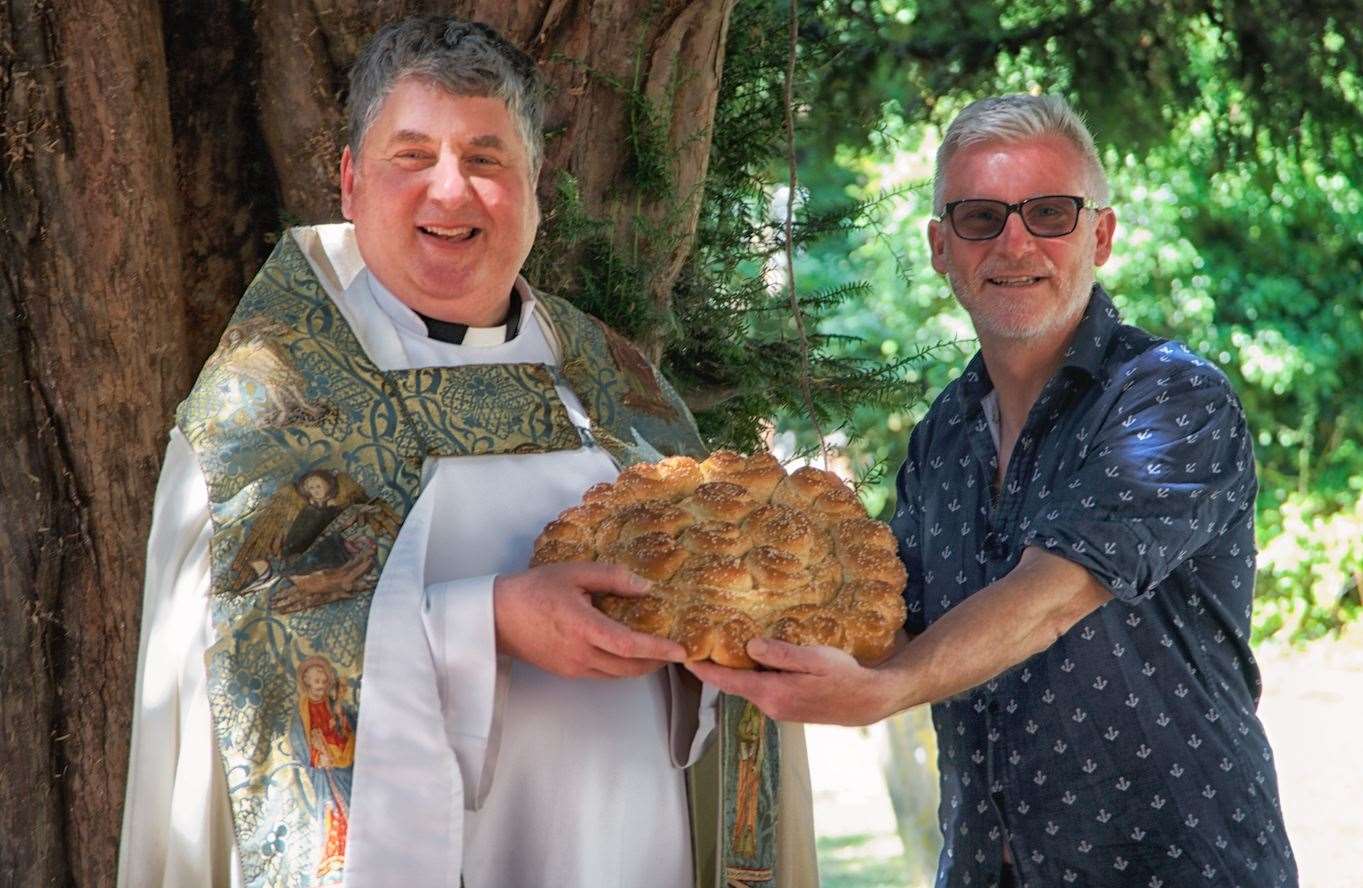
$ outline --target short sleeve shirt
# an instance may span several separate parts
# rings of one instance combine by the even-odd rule
[[[1248,643],[1255,564],[1253,503],[1257,488],[1251,442],[1240,405],[1222,372],[1184,347],[1122,323],[1107,294],[1097,285],[1061,368],[1042,390],[1020,434],[1000,490],[994,489],[998,455],[982,403],[993,388],[980,355],[947,387],[912,433],[892,522],[909,575],[907,631],[921,633],[965,598],[1008,574],[1031,545],[1083,565],[1112,592],[1113,599],[1079,622],[1047,649],[970,692],[933,706],[941,784],[940,823],[944,838],[937,886],[997,885],[1007,842],[1021,883],[1036,888],[1067,885],[1160,888],[1297,885],[1296,867],[1281,816],[1272,753],[1255,713],[1261,681]]]

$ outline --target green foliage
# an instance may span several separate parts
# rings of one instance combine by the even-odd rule
[[[803,0],[806,40],[838,48],[820,79],[819,107],[831,109],[826,133],[831,144],[865,145],[865,134],[874,130],[886,102],[894,102],[906,118],[943,125],[970,96],[1039,88],[1067,93],[1112,143],[1138,153],[1166,143],[1186,113],[1209,113],[1211,141],[1225,164],[1253,158],[1255,137],[1262,132],[1275,145],[1288,146],[1305,135],[1329,147],[1339,169],[1356,170],[1363,141],[1360,83],[1363,19],[1358,0],[1165,0],[1018,0]]]
[[[1363,193],[1340,174],[1328,174],[1309,156],[1318,149],[1303,141],[1290,153],[1262,144],[1259,164],[1217,169],[1198,137],[1204,122],[1196,115],[1176,135],[1179,150],[1155,152],[1120,175],[1128,180],[1125,236],[1145,248],[1127,251],[1112,276],[1126,296],[1122,307],[1132,321],[1183,340],[1218,363],[1230,375],[1249,415],[1260,471],[1260,633],[1266,635],[1285,625],[1300,637],[1315,637],[1356,613],[1342,599],[1357,585],[1363,550],[1363,525],[1358,521],[1363,479],[1363,416],[1349,390],[1363,372],[1363,240]],[[1154,188],[1137,184],[1136,177],[1161,184]]]
[[[1117,251],[1100,275],[1129,321],[1188,343],[1228,372],[1245,405],[1256,440],[1261,488],[1257,511],[1261,551],[1256,636],[1284,630],[1299,639],[1318,636],[1357,616],[1363,575],[1363,412],[1349,390],[1363,375],[1363,176],[1359,166],[1363,12],[1358,3],[1124,2],[895,2],[891,0],[809,0],[819,15],[804,38],[838,45],[817,77],[821,96],[807,125],[817,152],[802,164],[809,187],[863,203],[865,209],[843,248],[810,249],[800,276],[815,287],[869,280],[872,294],[833,313],[822,329],[860,338],[849,350],[864,357],[902,355],[944,341],[959,340],[913,372],[935,394],[975,350],[968,321],[928,265],[923,229],[930,212],[931,163],[939,128],[976,96],[1013,91],[1060,91],[1086,114],[1107,160],[1119,222]],[[862,411],[861,433],[850,442],[854,461],[901,460],[906,433],[927,405],[920,401],[879,413]],[[884,484],[867,499],[883,503],[890,495]]]
[[[1363,573],[1363,415],[1350,389],[1363,375],[1363,49],[1363,3],[1220,0],[800,0],[801,35],[797,85],[800,189],[795,226],[796,278],[811,342],[814,397],[821,426],[840,442],[872,511],[886,512],[908,431],[975,350],[972,327],[928,262],[924,230],[929,215],[933,153],[942,127],[971,99],[998,92],[1051,91],[1066,94],[1090,121],[1110,172],[1119,224],[1117,251],[1100,275],[1129,321],[1188,343],[1228,372],[1247,409],[1259,457],[1260,596],[1255,634],[1314,638],[1357,616]],[[662,338],[664,369],[687,396],[710,443],[746,450],[758,447],[764,423],[774,418],[807,450],[816,443],[797,384],[803,361],[783,282],[782,186],[786,180],[782,80],[786,59],[786,4],[777,0],[742,0],[733,11],[696,243],[673,289],[670,314],[658,317],[645,294],[674,239],[641,223],[635,244],[621,244],[610,226],[586,214],[571,179],[562,179],[533,263],[578,254],[568,292],[581,304],[636,339]],[[616,84],[629,101],[629,177],[620,187],[651,199],[672,192],[672,162],[658,110],[629,85]]]
[[[544,265],[552,263],[555,256],[569,254],[580,257],[573,267],[572,285],[562,290],[577,306],[599,318],[626,336],[635,338],[664,322],[655,312],[652,302],[642,296],[648,292],[653,268],[648,255],[641,251],[620,246],[613,240],[610,223],[591,217],[584,207],[577,181],[569,174],[560,172],[555,183],[555,199],[552,212],[547,216],[528,264],[529,274],[537,281],[548,277]]]
[[[743,3],[732,14],[712,139],[712,148],[694,246],[672,290],[670,315],[660,317],[649,298],[653,276],[676,244],[675,235],[636,219],[634,229],[643,235],[623,244],[606,221],[591,218],[570,175],[559,176],[552,210],[546,217],[527,268],[537,280],[552,280],[555,265],[565,255],[576,256],[570,279],[558,282],[556,290],[635,340],[662,340],[664,369],[696,413],[702,433],[710,445],[748,451],[759,449],[764,426],[774,415],[806,413],[797,382],[803,372],[803,357],[787,295],[774,265],[785,245],[782,225],[773,217],[772,196],[777,184],[785,180],[782,78],[787,58],[784,5]],[[817,322],[845,303],[867,296],[864,283],[840,281],[825,287],[800,286],[800,303],[808,319],[814,404],[825,429],[844,425],[857,409],[900,402],[908,396],[903,372],[906,361],[869,359],[848,348],[845,335],[818,331]],[[673,163],[660,113],[635,87],[612,82],[628,102],[628,179],[619,187],[681,207],[690,196],[674,193]],[[855,202],[842,199],[799,213],[793,235],[797,250],[849,231],[860,209]]]

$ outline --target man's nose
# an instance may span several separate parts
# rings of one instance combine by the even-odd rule
[[[997,236],[998,248],[1007,255],[1023,255],[1035,248],[1034,237],[1026,227],[1020,212],[1013,212],[1006,218],[1003,231]]]
[[[458,157],[450,152],[444,152],[431,170],[431,177],[428,192],[431,199],[441,203],[458,203],[466,197],[470,187],[467,177]]]

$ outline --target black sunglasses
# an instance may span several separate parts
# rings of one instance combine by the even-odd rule
[[[1070,195],[1046,195],[1034,197],[1012,204],[990,199],[964,199],[947,203],[939,220],[948,219],[956,235],[964,240],[980,241],[994,238],[1004,230],[1008,218],[1013,212],[1017,212],[1026,228],[1033,236],[1045,238],[1063,237],[1073,232],[1077,226],[1080,211],[1084,209],[1098,209],[1097,204],[1087,198]]]

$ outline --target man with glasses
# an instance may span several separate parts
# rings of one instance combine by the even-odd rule
[[[1181,345],[1124,324],[1093,273],[1111,254],[1116,221],[1102,167],[1083,121],[1057,96],[981,99],[955,118],[938,152],[930,240],[933,268],[945,276],[976,327],[981,350],[912,431],[893,524],[909,574],[907,644],[879,667],[864,668],[836,650],[754,641],[748,653],[775,672],[741,673],[698,664],[696,673],[781,719],[863,725],[920,703],[933,703],[941,779],[939,886],[1295,886],[1295,864],[1282,820],[1271,751],[1254,711],[1262,685],[1248,642],[1254,572],[1253,502],[1257,487],[1251,442],[1240,405],[1222,372]]]

